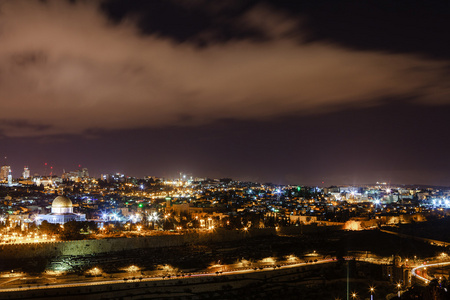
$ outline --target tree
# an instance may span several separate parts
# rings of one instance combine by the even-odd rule
[[[83,222],[79,222],[82,230],[85,232],[89,232],[89,233],[93,232],[97,232],[98,228],[97,224],[93,221],[85,221]]]
[[[59,233],[60,227],[58,224],[49,223],[48,221],[44,220],[39,227],[39,231],[42,233],[48,234],[51,235]]]
[[[66,240],[77,240],[82,239],[82,235],[81,235],[80,231],[83,227],[83,222],[72,221],[68,221],[70,222],[65,223],[61,235],[60,234],[61,239]]]

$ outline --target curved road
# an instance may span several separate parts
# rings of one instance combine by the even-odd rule
[[[426,268],[430,268],[441,267],[450,265],[450,262],[442,262],[440,263],[436,263],[424,265],[421,265],[412,269],[411,271],[411,275],[421,283],[425,285],[427,285],[430,281],[433,278],[430,278],[425,275],[423,275],[425,267]]]

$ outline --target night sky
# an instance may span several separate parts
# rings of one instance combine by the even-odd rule
[[[209,1],[205,0],[177,1],[66,1],[0,0],[0,154],[2,162],[12,166],[14,177],[19,177],[24,165],[30,166],[31,173],[45,174],[45,161],[57,174],[87,166],[92,175],[120,172],[130,176],[152,176],[171,177],[183,172],[199,177],[219,178],[223,177],[279,184],[329,185],[373,183],[379,181],[403,184],[450,185],[450,1],[321,1]]]

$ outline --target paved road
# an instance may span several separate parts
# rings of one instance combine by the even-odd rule
[[[426,285],[430,282],[431,279],[434,279],[426,275],[424,275],[425,268],[433,268],[446,266],[450,265],[450,262],[439,262],[441,263],[437,263],[421,265],[412,269],[411,272],[412,277],[413,277],[418,280],[421,284]]]
[[[53,289],[58,288],[77,287],[81,287],[103,285],[121,284],[125,283],[134,282],[143,282],[163,280],[169,280],[174,279],[178,280],[182,278],[173,275],[170,279],[161,277],[146,277],[141,279],[137,279],[124,281],[123,279],[82,282],[71,283],[43,285],[37,285],[25,286],[21,288],[8,288],[0,289],[0,293],[9,292],[23,291],[43,289]],[[251,268],[225,271],[218,274],[216,272],[208,273],[195,273],[188,276],[182,277],[183,278],[196,277],[205,277],[212,276],[229,275],[246,274],[251,273],[272,271],[276,269],[285,269],[298,267],[311,265],[328,263],[337,261],[333,258],[332,258],[309,263],[295,263],[282,265],[279,267],[274,266],[255,270]]]
[[[385,229],[380,229],[380,231],[386,233],[398,236],[404,238],[408,238],[423,241],[428,243],[432,245],[442,246],[444,247],[449,246],[449,243],[447,242],[431,239],[420,237],[409,235],[392,231],[384,230]]]

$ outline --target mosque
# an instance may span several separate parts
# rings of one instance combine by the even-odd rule
[[[73,213],[73,206],[72,202],[68,197],[62,196],[57,196],[52,203],[51,213],[47,214],[39,214],[36,218],[36,224],[40,225],[44,220],[50,223],[57,224],[63,224],[70,221],[85,221],[86,219],[85,214],[77,214]]]

